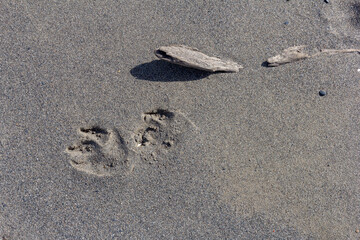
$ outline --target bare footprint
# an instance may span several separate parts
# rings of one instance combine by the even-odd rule
[[[78,132],[80,136],[80,141],[76,144],[68,147],[66,151],[71,157],[70,164],[76,169],[80,171],[99,176],[111,176],[117,174],[125,174],[132,169],[128,159],[129,151],[125,145],[123,140],[117,130],[113,129],[106,129],[96,126],[86,128],[80,128]]]
[[[138,129],[135,134],[134,138],[137,149],[143,159],[152,164],[159,161],[162,157],[162,155],[166,155],[170,151],[175,148],[179,141],[182,134],[194,125],[186,118],[180,112],[161,109],[156,109],[149,112],[145,112],[142,116],[143,126]]]

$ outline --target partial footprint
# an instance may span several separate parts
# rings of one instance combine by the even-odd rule
[[[139,128],[135,134],[134,138],[137,148],[140,153],[141,157],[147,161],[151,164],[159,161],[162,155],[166,154],[175,147],[178,143],[182,134],[194,125],[186,118],[180,112],[161,109],[157,109],[152,111],[144,113],[142,116],[143,122],[143,126]]]
[[[344,1],[331,1],[331,4],[326,5],[324,8],[324,16],[328,21],[329,25],[329,29],[333,34],[342,36],[343,37],[348,37],[352,39],[360,40],[360,0],[348,0]]]
[[[80,128],[78,132],[80,136],[80,141],[76,144],[67,148],[66,151],[72,158],[69,163],[76,169],[80,171],[99,176],[111,176],[117,174],[126,174],[131,168],[128,158],[129,152],[117,130],[113,129],[112,130],[106,129],[96,126],[88,128]]]
[[[149,146],[149,145],[166,147],[171,147],[175,142],[173,130],[170,125],[175,115],[174,113],[164,110],[159,109],[154,111],[145,113],[143,115],[143,121],[146,123],[144,127],[138,130],[136,137],[135,135],[135,140],[139,146]]]

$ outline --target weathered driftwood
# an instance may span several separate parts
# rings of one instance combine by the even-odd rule
[[[306,46],[294,46],[296,47],[291,47],[286,49],[280,54],[270,58],[267,61],[269,67],[275,67],[285,64],[297,61],[308,58],[311,56],[303,51],[305,47]]]
[[[360,49],[344,49],[340,50],[332,49],[324,49],[320,50],[320,53],[337,54],[340,53],[354,53],[356,52],[360,54]]]
[[[170,46],[163,46],[155,50],[155,55],[159,58],[166,61],[183,66],[202,70],[212,72],[222,71],[225,72],[237,72],[243,67],[235,62],[229,61],[225,61],[215,57],[211,57],[206,55],[202,53],[197,49],[182,45],[174,45]]]
[[[306,46],[294,46],[296,47],[291,47],[286,49],[280,54],[274,57],[269,58],[267,61],[269,67],[276,67],[281,65],[284,64],[293,62],[312,57],[314,57],[318,56],[322,54],[328,54],[349,53],[353,53],[357,52],[360,53],[360,49],[344,49],[340,50],[334,49],[323,49],[316,53],[312,55],[308,54],[304,50]]]

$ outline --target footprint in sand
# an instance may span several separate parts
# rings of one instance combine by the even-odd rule
[[[347,0],[345,1],[332,1],[331,4],[326,5],[323,9],[325,18],[328,22],[330,32],[336,35],[353,39],[360,40],[360,0]]]
[[[175,148],[179,141],[182,134],[193,126],[194,126],[184,115],[177,111],[172,111],[161,109],[158,109],[142,114],[143,126],[138,129],[135,134],[134,138],[137,149],[143,159],[147,161],[150,165],[151,164],[158,162],[162,155],[166,154],[170,151]]]
[[[133,170],[135,163],[135,157],[140,157],[149,164],[158,163],[162,165],[167,164],[161,160],[166,159],[170,156],[171,152],[179,142],[183,133],[191,129],[197,129],[197,127],[182,114],[178,111],[172,111],[162,109],[158,109],[142,114],[143,125],[135,132],[134,137],[136,149],[131,150],[125,145],[124,141],[116,129],[107,129],[96,126],[85,128],[81,128],[77,131],[81,139],[75,144],[67,147],[66,152],[71,156],[70,165],[79,171],[98,176],[110,176],[118,174],[125,175]]]
[[[125,174],[131,171],[132,166],[129,160],[129,151],[117,130],[113,129],[107,129],[96,126],[88,128],[81,128],[77,131],[80,136],[80,140],[78,143],[68,147],[66,151],[71,157],[70,164],[76,169],[80,171],[99,176],[111,176],[117,174]]]
[[[143,121],[145,122],[145,126],[137,131],[135,138],[138,147],[143,146],[160,146],[165,148],[172,147],[174,143],[174,135],[172,130],[169,126],[173,120],[175,114],[171,112],[166,110],[159,109],[151,112],[143,113]]]

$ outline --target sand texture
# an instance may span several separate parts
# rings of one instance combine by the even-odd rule
[[[359,239],[360,217],[360,53],[327,54],[270,68],[265,61],[291,47],[305,45],[311,49],[360,49],[360,0],[330,0],[329,4],[321,0],[257,0],[167,1],[163,0],[123,1],[18,1],[2,0],[0,6],[0,177],[0,239],[291,239]],[[194,47],[209,56],[241,64],[244,68],[235,73],[213,73],[181,66],[159,59],[153,54],[156,47],[182,45]]]

